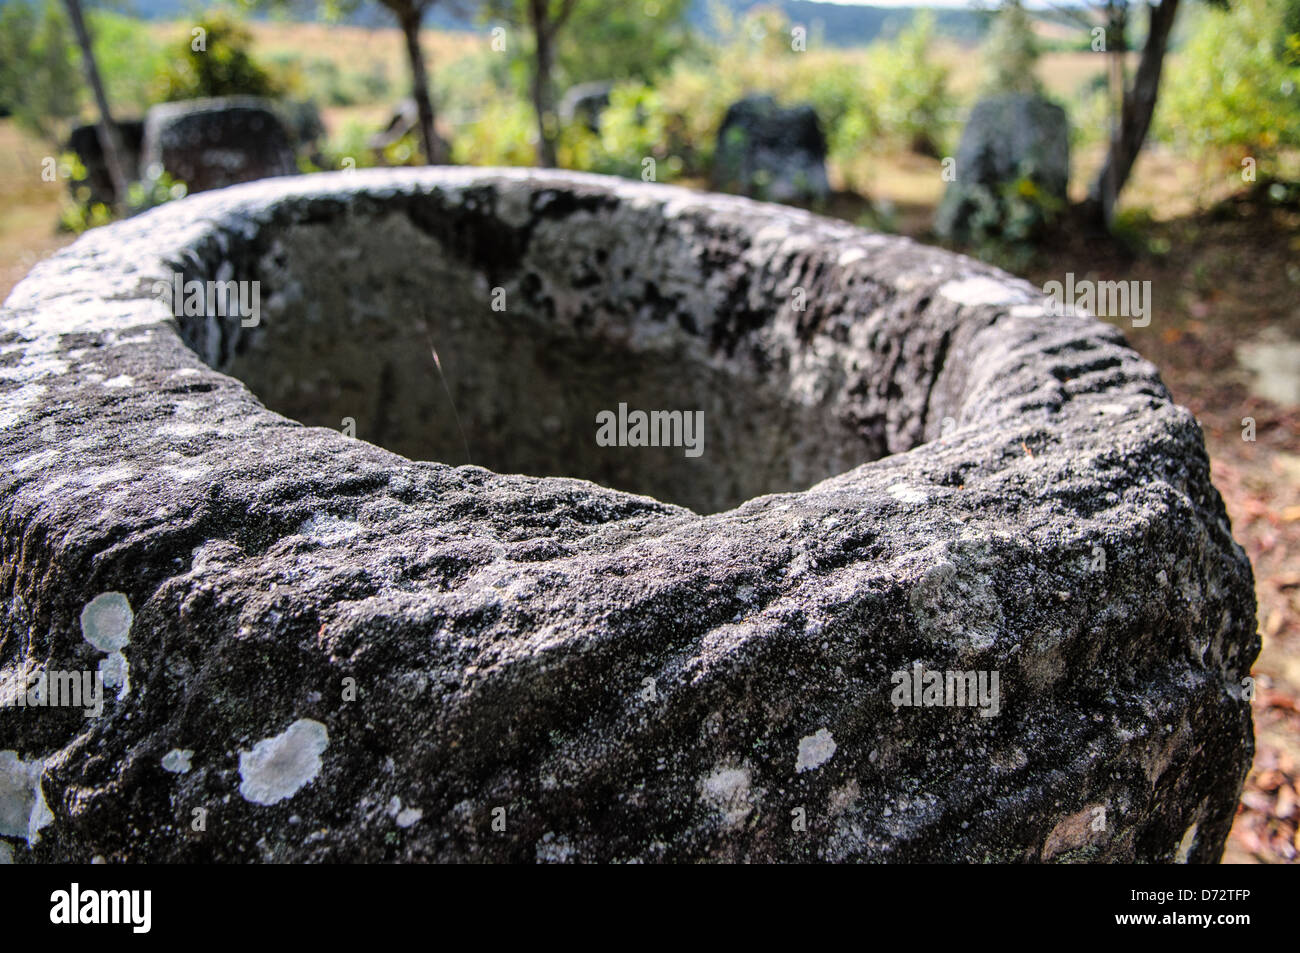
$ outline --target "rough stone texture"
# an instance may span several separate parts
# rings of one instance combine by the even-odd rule
[[[87,170],[86,184],[90,189],[90,201],[112,205],[118,198],[104,158],[96,124],[84,124],[76,127],[70,132],[67,148],[75,154]],[[117,123],[121,140],[126,153],[124,157],[125,173],[128,178],[134,177],[139,161],[144,128],[143,120],[121,120]],[[78,198],[75,188],[81,183],[71,183],[74,198]]]
[[[713,175],[715,186],[774,201],[819,201],[829,196],[829,185],[825,169],[826,142],[815,111],[808,105],[782,109],[771,96],[751,96],[732,104],[728,109],[718,133]]]
[[[1033,183],[1039,194],[1034,203],[1042,206],[1045,213],[1049,204],[1066,202],[1070,168],[1068,116],[1061,107],[1037,96],[1010,94],[981,100],[975,105],[963,131],[956,158],[955,177],[949,184],[936,214],[935,231],[942,237],[959,240],[998,232],[1008,215],[1002,189],[1023,179]]]
[[[1253,752],[1250,713],[1239,688],[1258,650],[1250,564],[1232,538],[1196,423],[1116,330],[1088,317],[1047,317],[1032,285],[965,258],[782,207],[594,176],[476,168],[338,173],[256,183],[178,202],[85,236],[35,269],[0,310],[0,699],[34,670],[107,670],[117,678],[98,719],[74,709],[0,707],[0,811],[15,861],[451,860],[1215,861]],[[423,397],[406,378],[417,324],[435,341],[474,456],[508,471],[544,461],[548,442],[592,443],[593,405],[705,409],[708,431],[699,470],[674,470],[680,450],[624,448],[576,454],[568,471],[725,510],[708,514],[582,481],[414,461],[333,429],[350,406],[361,438],[385,412],[400,443],[400,402]],[[173,272],[264,281],[262,323],[171,318],[150,289]],[[924,666],[1000,673],[1000,711],[893,706],[891,674]],[[429,375],[426,446],[456,464],[460,445]],[[271,407],[326,408],[313,428],[266,409]],[[492,288],[505,289],[508,311],[491,311]]]
[[[275,103],[255,97],[238,96],[164,103],[151,107],[147,115],[141,157],[141,177],[147,180],[155,178],[159,169],[184,182],[191,194],[264,178],[294,174],[297,167],[292,141]]]

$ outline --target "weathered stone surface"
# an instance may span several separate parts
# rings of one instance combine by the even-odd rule
[[[141,176],[149,181],[161,170],[184,182],[191,194],[270,177],[289,175],[297,171],[292,141],[275,103],[255,97],[236,96],[159,104],[151,107],[146,117],[141,159]]]
[[[1232,539],[1196,423],[1114,329],[1087,317],[1047,317],[1032,285],[965,258],[777,206],[593,176],[482,169],[422,169],[284,178],[201,195],[94,232],[36,267],[0,310],[0,698],[37,671],[104,671],[109,685],[98,719],[72,708],[0,708],[1,819],[15,860],[1074,860],[1213,861],[1218,857],[1252,753],[1251,715],[1240,688],[1258,648],[1250,564]],[[594,447],[595,413],[623,401],[634,407],[705,411],[705,450]],[[152,288],[179,267],[187,277],[262,281],[261,322],[170,316]],[[999,675],[999,710],[894,705],[895,677],[915,664]],[[463,444],[432,364],[434,346],[465,429]],[[337,430],[346,414],[361,437],[446,462],[418,462]],[[656,499],[569,478],[591,477]]]
[[[715,186],[774,201],[817,201],[828,197],[829,185],[825,169],[826,143],[815,111],[808,105],[782,109],[771,96],[751,96],[732,104],[728,109],[718,133],[713,176]]]
[[[1009,229],[1016,233],[1009,237],[1023,237],[1042,225],[1066,202],[1069,177],[1069,121],[1063,108],[1042,98],[1023,94],[1009,94],[981,100],[973,109],[962,134],[956,158],[955,177],[949,184],[935,218],[935,230],[941,237],[964,241],[1003,233]],[[1022,208],[1009,210],[1004,191],[1019,182],[1032,184],[1033,192],[1019,195]],[[1017,214],[1028,221],[1008,221]]]
[[[74,127],[69,136],[67,148],[75,154],[86,169],[87,176],[84,184],[90,189],[89,201],[112,205],[118,198],[104,158],[96,124],[84,124]],[[124,172],[128,178],[133,177],[138,166],[144,127],[143,120],[119,120],[117,124],[121,141],[126,154],[123,158]],[[76,183],[70,183],[73,187],[73,196],[77,199]]]

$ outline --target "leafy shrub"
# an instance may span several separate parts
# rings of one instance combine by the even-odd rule
[[[76,115],[80,103],[81,81],[70,27],[56,0],[45,0],[39,10],[35,5],[17,0],[12,0],[0,8],[0,109],[13,115],[24,128],[52,143],[58,139],[60,122]]]
[[[876,44],[869,92],[884,136],[916,152],[933,156],[942,156],[953,125],[955,104],[948,90],[949,70],[932,55],[935,17],[930,10],[915,13],[912,20],[893,42]]]
[[[178,55],[169,56],[155,80],[155,98],[165,101],[234,95],[277,96],[283,92],[283,84],[275,80],[268,71],[254,61],[251,55],[252,35],[242,23],[225,12],[209,12],[195,26],[205,32],[200,41],[191,35],[185,37]]]
[[[1300,53],[1300,35],[1287,33],[1282,10],[1266,0],[1237,0],[1229,11],[1205,10],[1185,49],[1172,64],[1157,105],[1156,122],[1159,135],[1205,158],[1216,158],[1237,171],[1244,157],[1255,158],[1260,179],[1280,174],[1279,163],[1286,151],[1300,148],[1300,59],[1289,51]]]
[[[671,119],[658,92],[638,81],[616,85],[610,92],[610,105],[601,113],[598,133],[593,133],[584,124],[576,123],[564,130],[560,144],[562,164],[575,168],[634,178],[647,178],[647,170],[653,170],[653,181],[667,181],[679,175],[684,167],[683,159],[671,153],[673,137],[668,135],[667,124]]]
[[[484,106],[477,116],[477,120],[462,127],[453,141],[452,162],[459,164],[515,166],[532,166],[537,155],[534,144],[536,124],[532,106],[520,98],[502,98]]]
[[[59,168],[66,171],[70,183],[71,201],[65,202],[60,211],[60,229],[78,234],[88,229],[109,223],[114,217],[113,210],[103,203],[93,200],[87,168],[74,152],[63,152],[59,159]],[[165,172],[147,182],[131,182],[127,198],[127,214],[136,214],[166,202],[185,197],[187,193],[186,186]]]
[[[1037,95],[1042,93],[1042,87],[1036,75],[1036,68],[1039,56],[1039,45],[1034,33],[1030,16],[1017,0],[1011,0],[998,11],[984,45],[985,76],[980,95],[988,95],[1013,93]]]
[[[142,115],[152,103],[156,78],[171,56],[169,45],[158,40],[136,19],[109,10],[98,9],[87,11],[95,55],[110,103],[116,115]],[[75,67],[79,79],[80,68],[78,63]]]

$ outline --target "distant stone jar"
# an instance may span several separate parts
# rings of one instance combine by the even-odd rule
[[[940,237],[957,242],[976,242],[989,238],[1026,240],[1036,236],[1065,209],[1070,165],[1068,118],[1063,108],[1040,97],[1024,94],[1010,94],[981,100],[974,107],[962,134],[951,176],[935,218],[935,231]]]
[[[1259,647],[1250,564],[1232,536],[1196,422],[1115,329],[1084,315],[1050,316],[1034,286],[970,259],[778,205],[599,176],[523,170],[424,168],[287,177],[201,194],[88,233],[32,270],[0,313],[0,844],[15,861],[1217,861],[1253,754],[1251,717],[1243,686]],[[211,307],[229,289],[248,289],[249,319]],[[174,287],[194,287],[206,309],[177,308]]]
[[[118,196],[104,157],[98,126],[92,123],[77,126],[70,133],[66,147],[75,154],[86,170],[85,182],[70,180],[69,186],[75,200],[87,206],[93,203],[112,204],[126,200],[127,196]],[[126,176],[131,180],[136,176],[144,131],[143,120],[117,120],[120,142],[125,154],[122,159]],[[90,192],[84,196],[78,194],[78,188],[84,185]]]
[[[817,202],[827,198],[830,190],[825,165],[827,146],[818,117],[810,105],[782,109],[771,96],[753,96],[740,100],[729,107],[719,130],[714,160],[713,183],[715,187],[762,199],[781,202]]]
[[[141,178],[148,182],[163,172],[185,183],[190,194],[255,180],[294,174],[297,170],[293,141],[274,103],[257,97],[238,96],[166,103],[152,106],[147,114],[141,156]]]

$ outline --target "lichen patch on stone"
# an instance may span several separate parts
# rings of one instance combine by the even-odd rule
[[[129,643],[129,635],[133,619],[133,613],[127,598],[122,592],[106,592],[97,596],[84,606],[80,619],[84,639],[102,652],[118,652]]]
[[[188,773],[192,767],[191,762],[194,752],[188,749],[173,749],[161,758],[161,766],[169,772],[183,774]]]
[[[723,826],[729,828],[739,826],[753,809],[750,797],[751,771],[747,768],[719,766],[703,780],[701,787],[703,800],[720,815]]]
[[[0,751],[0,836],[24,837],[30,846],[39,840],[39,831],[53,822],[53,817],[45,801],[40,781],[44,763],[39,759],[24,761],[18,758],[17,751]]]
[[[896,483],[886,488],[889,495],[900,502],[909,503],[925,503],[928,499],[928,494],[923,490],[900,483]]]
[[[800,773],[818,768],[831,759],[835,752],[837,747],[831,732],[825,728],[821,728],[812,735],[806,736],[800,739],[796,763],[796,772]]]
[[[976,276],[944,283],[939,289],[939,294],[948,299],[967,306],[994,305],[1021,303],[1025,302],[1025,294],[1003,281],[984,276]]]
[[[240,793],[246,800],[263,805],[270,805],[294,796],[299,790],[317,777],[322,768],[321,756],[328,746],[328,734],[325,724],[309,719],[298,719],[281,734],[259,741],[251,751],[241,751],[239,769],[241,777]]]
[[[122,701],[130,692],[130,665],[122,652],[112,652],[99,662],[98,669],[102,676],[104,686],[118,689],[116,696],[117,700]]]

